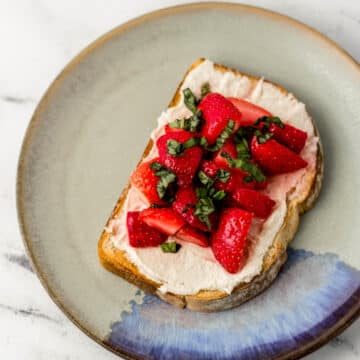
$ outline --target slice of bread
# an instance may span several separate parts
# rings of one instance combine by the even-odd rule
[[[98,251],[101,263],[104,267],[145,291],[156,295],[165,301],[176,306],[204,312],[218,311],[233,308],[254,297],[268,287],[274,280],[287,257],[286,248],[296,233],[299,223],[299,216],[312,207],[317,199],[321,186],[323,174],[323,155],[320,140],[317,145],[316,171],[306,178],[306,183],[301,193],[297,194],[296,198],[288,196],[287,201],[287,210],[284,220],[271,245],[264,256],[261,273],[247,283],[239,283],[230,294],[216,290],[201,290],[195,295],[180,295],[172,293],[164,293],[158,290],[162,284],[155,282],[143,275],[133,263],[129,261],[124,251],[116,247],[111,240],[111,235],[104,229],[98,244]],[[237,76],[246,77],[254,88],[260,79],[255,77],[243,74],[236,70],[214,63],[215,70],[224,74],[230,72]],[[169,105],[171,107],[178,105],[181,101],[181,87],[189,72],[199,66],[206,59],[199,59],[188,69],[173,98]],[[108,221],[119,216],[127,196],[130,184],[124,190]],[[147,156],[153,145],[151,138],[143,154],[142,159]],[[272,84],[286,96],[289,96],[286,90],[277,85]],[[318,135],[317,131],[314,125],[315,134]]]

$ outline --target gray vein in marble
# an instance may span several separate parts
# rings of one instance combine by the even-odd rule
[[[15,96],[3,95],[5,96],[0,96],[0,98],[2,101],[16,104],[36,103],[38,101],[32,98],[23,97]]]
[[[357,23],[358,24],[360,24],[360,18],[357,18],[344,12],[345,11],[340,11],[340,14],[349,19]]]
[[[11,312],[16,315],[19,315],[25,317],[31,317],[35,318],[42,319],[55,323],[60,323],[61,321],[51,317],[41,312],[37,309],[32,308],[30,307],[26,309],[19,309],[8,305],[2,304],[0,304],[0,309],[2,309]]]
[[[335,347],[333,348],[338,348],[349,351],[355,355],[359,355],[359,353],[353,344],[347,339],[342,336],[340,336],[335,338],[329,342],[330,346]]]
[[[10,262],[19,266],[33,273],[34,272],[30,263],[30,262],[25,254],[18,255],[16,254],[10,254],[8,253],[4,255],[6,259]]]

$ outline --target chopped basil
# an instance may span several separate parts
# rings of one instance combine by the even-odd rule
[[[198,113],[197,112],[197,100],[195,96],[190,89],[191,88],[187,88],[183,90],[184,100],[185,106],[194,114]]]
[[[195,132],[199,131],[200,126],[202,123],[201,115],[201,111],[197,111],[197,113],[188,118],[178,119],[175,120],[169,123],[170,128],[175,128],[182,129],[186,131]]]
[[[254,134],[257,138],[259,144],[262,144],[268,141],[273,135],[273,133],[267,132],[262,132],[259,130],[255,130]]]
[[[201,99],[205,97],[209,92],[210,94],[210,84],[208,83],[204,83],[201,88]]]
[[[175,156],[178,156],[182,154],[184,150],[184,145],[176,140],[172,139],[169,139],[167,142],[167,150],[168,154]]]
[[[225,183],[230,179],[231,173],[229,170],[222,169],[218,169],[216,173],[216,179],[222,182],[223,183]]]
[[[245,138],[239,139],[238,137],[236,145],[237,155],[238,158],[246,160],[250,159],[250,155],[248,143],[246,139]]]
[[[211,198],[207,197],[204,197],[199,199],[196,205],[194,213],[199,219],[200,221],[205,223],[210,231],[211,228],[211,224],[208,216],[214,212],[216,211],[215,206]]]
[[[172,198],[168,196],[168,191],[167,191],[170,184],[175,182],[176,181],[176,177],[174,173],[170,170],[165,168],[161,163],[157,162],[153,162],[153,163],[149,165],[152,170],[156,170],[155,175],[155,176],[159,177],[159,180],[157,184],[157,192],[159,197],[165,201],[170,202],[174,201],[173,200]],[[155,205],[154,203],[152,206]]]
[[[209,147],[205,137],[201,138],[200,143],[205,149],[211,152],[215,152],[222,148],[226,141],[232,134],[235,126],[235,122],[234,121],[230,119],[227,125],[218,137],[214,145]]]
[[[254,122],[254,126],[257,126],[261,124],[259,123],[263,123],[263,130],[265,127],[265,131],[267,131],[272,123],[281,128],[284,128],[285,126],[279,117],[268,116],[264,116],[259,118]]]
[[[226,197],[227,193],[223,190],[219,190],[219,191],[214,192],[214,194],[212,194],[212,198],[215,200],[219,201],[224,199]]]
[[[199,139],[194,137],[189,139],[183,144],[185,150],[186,149],[187,149],[194,146],[198,145],[199,141],[197,140]]]
[[[247,181],[249,181],[254,180],[258,182],[262,182],[266,180],[265,176],[259,168],[254,164],[248,160],[244,159],[236,159],[232,158],[229,154],[223,151],[221,154],[222,157],[226,158],[226,159],[231,167],[235,168],[239,168],[245,172],[247,172],[251,178],[252,179]]]
[[[175,253],[179,251],[181,247],[181,245],[175,242],[166,242],[160,245],[160,246],[163,252],[166,253]]]
[[[201,170],[198,173],[198,177],[201,183],[207,187],[208,189],[212,187],[214,183],[214,180],[213,180],[208,176]]]
[[[161,163],[157,162],[154,162],[150,164],[150,168],[153,170],[159,170],[163,168],[163,165]]]

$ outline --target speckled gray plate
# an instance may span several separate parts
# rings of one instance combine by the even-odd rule
[[[203,3],[166,9],[149,14],[118,27],[92,44],[71,62],[52,84],[37,108],[27,132],[20,158],[17,189],[19,217],[26,247],[39,277],[53,299],[74,323],[95,340],[109,349],[130,358],[190,359],[293,359],[312,351],[350,324],[360,313],[360,233],[358,224],[360,213],[360,151],[354,132],[360,130],[360,66],[336,45],[317,32],[293,20],[265,10],[234,4]],[[305,102],[320,131],[325,149],[326,169],[322,194],[315,208],[302,219],[299,232],[289,252],[289,261],[272,287],[260,296],[237,309],[215,314],[200,314],[176,309],[140,291],[103,269],[98,263],[97,242],[103,226],[123,187],[140,156],[159,113],[166,107],[187,67],[201,56],[255,75],[261,75],[284,86]]]

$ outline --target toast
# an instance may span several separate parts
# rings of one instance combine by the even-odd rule
[[[108,270],[116,274],[145,291],[154,294],[169,303],[178,307],[185,308],[196,311],[208,312],[217,311],[233,308],[261,293],[273,282],[287,257],[286,248],[296,233],[299,223],[299,217],[313,206],[319,194],[323,176],[323,153],[320,139],[317,143],[315,171],[307,174],[306,182],[301,191],[294,198],[289,191],[286,201],[286,213],[280,228],[274,237],[271,245],[267,250],[263,259],[261,271],[249,282],[243,282],[234,287],[230,294],[224,291],[203,289],[195,294],[183,295],[158,290],[162,284],[151,279],[141,273],[136,265],[130,261],[125,251],[118,248],[111,239],[111,234],[104,229],[98,243],[98,253],[101,264]],[[245,77],[250,83],[253,89],[261,79],[243,74],[237,70],[222,65],[214,64],[215,71],[224,74],[231,73],[238,77]],[[189,73],[203,63],[206,59],[199,59],[189,68],[177,89],[173,98],[169,105],[169,108],[176,106],[182,101],[181,91],[182,85]],[[107,223],[107,227],[111,220],[117,218],[121,213],[130,188],[130,183],[123,191]],[[149,154],[154,144],[151,138],[139,163]],[[266,81],[265,83],[274,85],[284,96],[291,96],[284,88]],[[318,137],[318,133],[313,123],[314,132]]]

